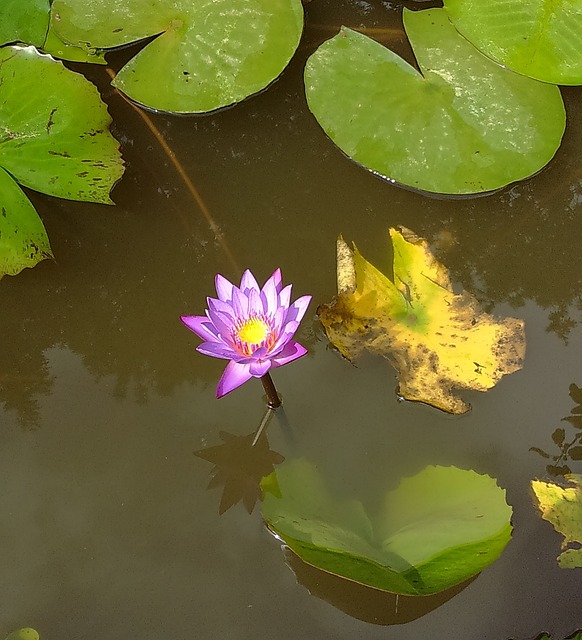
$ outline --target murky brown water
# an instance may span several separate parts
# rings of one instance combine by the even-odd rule
[[[235,261],[231,261],[195,200],[140,116],[109,87],[104,69],[91,72],[108,103],[127,164],[126,175],[114,191],[115,208],[67,202],[30,194],[47,226],[57,260],[0,282],[2,346],[0,353],[0,514],[0,635],[20,626],[37,627],[43,640],[138,638],[145,640],[205,638],[414,639],[424,637],[481,640],[525,639],[547,630],[558,640],[582,626],[582,570],[559,570],[556,563],[561,537],[536,514],[528,484],[533,477],[544,477],[546,461],[528,449],[535,445],[554,454],[551,433],[574,406],[567,392],[571,382],[582,386],[582,260],[581,88],[563,89],[569,120],[563,144],[554,161],[538,176],[486,198],[451,201],[432,199],[384,183],[348,161],[324,135],[304,104],[302,69],[307,56],[340,25],[391,28],[380,36],[402,52],[407,51],[397,31],[398,8],[385,3],[315,0],[308,6],[305,36],[294,61],[274,87],[234,108],[208,117],[150,116],[198,191]],[[247,266],[263,281],[278,265],[297,296],[311,292],[315,298],[298,337],[311,355],[273,374],[284,400],[286,424],[274,419],[269,428],[270,447],[287,457],[304,455],[315,461],[337,490],[353,493],[373,505],[384,488],[430,464],[453,464],[497,477],[514,509],[515,536],[500,559],[451,601],[406,626],[386,626],[392,604],[297,570],[318,598],[296,581],[277,542],[264,530],[257,509],[250,517],[240,505],[218,517],[220,490],[206,491],[211,466],[192,452],[220,443],[219,430],[242,436],[255,430],[263,413],[261,385],[255,380],[218,402],[213,392],[224,363],[196,354],[197,339],[178,322],[180,313],[201,314],[216,271],[236,280]],[[340,232],[378,266],[390,270],[387,227],[402,224],[430,240],[438,256],[489,311],[525,318],[528,344],[525,367],[486,394],[467,394],[474,407],[469,415],[454,419],[427,407],[397,402],[394,374],[386,362],[370,358],[355,369],[329,349],[314,317],[315,308],[335,293],[335,239]]]

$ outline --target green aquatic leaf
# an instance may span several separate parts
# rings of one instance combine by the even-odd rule
[[[11,46],[0,49],[0,166],[3,170],[0,178],[4,187],[2,207],[6,215],[0,223],[2,232],[0,263],[2,267],[0,275],[17,273],[24,266],[31,266],[51,253],[42,224],[32,221],[31,205],[23,194],[18,194],[12,179],[29,188],[58,197],[92,202],[111,203],[109,192],[124,171],[118,144],[108,130],[111,119],[95,87],[83,77],[65,68],[62,64],[30,47]]]
[[[385,47],[361,34],[346,28],[325,43],[309,58],[305,71],[306,95],[310,109],[326,133],[349,157],[380,176],[404,185],[429,192],[448,194],[467,194],[491,191],[534,174],[549,162],[558,148],[565,128],[565,112],[559,89],[508,71],[484,56],[456,31],[443,8],[412,12],[404,9],[404,24],[422,73]]]
[[[41,48],[45,52],[59,59],[76,62],[99,64],[103,65],[107,64],[102,50],[89,50],[85,48],[72,45],[64,42],[60,39],[55,31],[55,20],[54,13],[52,13],[46,38]]]
[[[34,208],[26,196],[9,174],[0,167],[0,275],[15,275],[25,268],[34,266],[39,262],[46,258],[52,257],[52,253],[47,235],[43,225]]]
[[[571,0],[476,0],[444,0],[445,9],[459,32],[484,53],[501,64],[521,74],[549,83],[571,85],[582,84],[582,3]]]
[[[51,14],[50,0],[3,0],[0,4],[0,45],[11,43],[21,43],[32,45],[57,58],[79,62],[88,62],[100,64],[107,64],[101,51],[92,52],[64,43],[54,32],[55,14]]]
[[[119,144],[111,135],[108,129],[111,119],[95,87],[82,76],[68,70],[60,63],[39,53],[32,47],[8,47],[0,50],[0,79],[2,83],[0,98],[0,164],[20,183],[38,191],[63,198],[95,202],[110,203],[109,192],[123,172],[123,164],[119,152]]]
[[[275,474],[281,497],[266,492],[263,501],[263,516],[268,526],[303,560],[324,570],[379,589],[406,595],[424,595],[441,592],[476,575],[498,558],[511,537],[511,509],[505,501],[505,492],[488,476],[452,467],[429,466],[415,476],[403,479],[399,487],[387,493],[379,513],[369,514],[359,501],[338,499],[330,493],[315,467],[305,460],[293,460],[282,465]],[[263,483],[267,486],[274,480],[268,477]]]
[[[22,629],[15,631],[11,633],[7,636],[6,640],[40,640],[40,636],[34,629],[30,628],[22,628]]]
[[[362,257],[357,248],[352,249],[340,238],[338,242],[338,296],[329,304],[320,306],[317,312],[329,339],[347,359],[354,360],[365,350],[389,359],[398,373],[399,393],[408,400],[423,402],[454,414],[464,413],[470,408],[456,393],[457,388],[485,391],[495,385],[503,376],[521,368],[525,352],[526,342],[523,322],[514,318],[496,319],[482,311],[477,302],[469,293],[455,294],[446,268],[435,259],[424,240],[405,228],[389,229],[394,252],[393,282]]]
[[[19,42],[42,47],[48,30],[50,6],[49,0],[3,0],[0,4],[0,45]]]
[[[151,0],[146,3],[140,0],[55,0],[52,11],[60,17],[55,27],[60,38],[74,45],[106,49],[121,46],[147,37],[158,36],[120,70],[113,84],[135,101],[153,109],[181,113],[201,113],[233,104],[263,89],[277,77],[288,64],[298,45],[303,25],[303,11],[301,0]]]
[[[557,558],[560,568],[582,568],[582,474],[566,474],[565,479],[570,483],[566,488],[556,483],[533,480],[531,485],[537,499],[542,518],[551,523],[555,530],[563,535],[562,552]]]

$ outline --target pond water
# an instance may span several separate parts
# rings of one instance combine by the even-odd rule
[[[573,409],[569,385],[582,385],[582,222],[582,88],[563,88],[569,122],[562,146],[549,166],[537,176],[484,198],[451,200],[431,198],[383,182],[346,159],[325,136],[306,107],[302,78],[305,59],[342,24],[363,29],[408,56],[397,3],[338,0],[315,0],[307,6],[305,34],[292,64],[269,90],[227,111],[195,118],[149,115],[203,202],[202,208],[139,113],[111,88],[105,68],[84,70],[97,83],[114,119],[113,133],[121,142],[127,172],[112,194],[116,208],[68,202],[29,193],[47,228],[56,258],[1,282],[3,347],[0,352],[0,514],[0,635],[25,625],[37,628],[43,640],[134,638],[145,640],[201,638],[416,639],[423,637],[485,640],[528,639],[545,630],[558,640],[582,627],[582,569],[562,570],[556,564],[562,538],[536,512],[529,485],[532,478],[547,478],[546,461],[529,447],[559,452],[550,435],[561,424],[571,439],[575,430],[561,420]],[[179,314],[202,314],[217,271],[235,281],[248,266],[262,282],[279,266],[297,296],[311,293],[314,299],[297,337],[310,355],[272,375],[284,399],[284,413],[272,420],[268,432],[271,449],[290,459],[302,455],[316,464],[333,490],[374,505],[385,490],[430,464],[454,465],[496,477],[514,510],[514,536],[499,560],[448,602],[411,622],[393,626],[395,602],[373,591],[347,585],[290,560],[263,526],[258,505],[250,516],[240,503],[219,516],[220,488],[207,489],[212,467],[193,452],[220,444],[220,431],[243,436],[256,430],[265,409],[261,384],[254,380],[219,401],[213,395],[224,363],[195,353],[198,340],[179,322]],[[387,228],[402,224],[427,239],[458,285],[472,292],[489,312],[525,319],[528,345],[524,368],[487,393],[464,393],[474,409],[467,415],[453,418],[427,406],[397,401],[395,373],[384,359],[368,357],[355,368],[330,349],[314,312],[335,294],[335,244],[338,233],[355,242],[369,260],[389,273],[392,259]],[[110,59],[115,70],[130,53],[124,51]],[[573,461],[572,471],[582,473],[582,463]]]

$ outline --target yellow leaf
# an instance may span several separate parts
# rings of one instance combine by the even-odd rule
[[[389,359],[398,373],[400,394],[407,399],[426,403],[455,414],[464,413],[471,408],[452,390],[464,388],[485,391],[492,387],[505,375],[521,368],[525,352],[525,335],[523,321],[512,318],[498,320],[481,311],[476,300],[468,293],[454,294],[447,269],[435,259],[424,240],[405,228],[389,229],[394,251],[394,281],[388,278],[363,258],[355,246],[351,249],[340,236],[338,240],[338,296],[330,304],[319,306],[318,314],[330,340],[347,359],[354,360],[365,349]]]
[[[532,488],[537,499],[542,517],[553,525],[554,529],[563,535],[562,552],[557,559],[561,568],[573,568],[582,567],[582,518],[582,474],[566,474],[565,478],[574,486],[565,487],[552,483],[535,480],[531,482]]]

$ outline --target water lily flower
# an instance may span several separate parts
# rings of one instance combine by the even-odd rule
[[[281,269],[277,269],[261,288],[249,269],[244,272],[238,288],[221,275],[217,275],[215,281],[218,299],[208,297],[206,316],[181,316],[181,321],[204,341],[196,349],[201,353],[230,361],[219,381],[216,394],[219,398],[234,390],[252,377],[262,378],[265,388],[269,370],[286,364],[306,354],[308,350],[292,339],[311,300],[309,295],[298,298],[294,303],[290,304],[292,285],[282,286]]]

